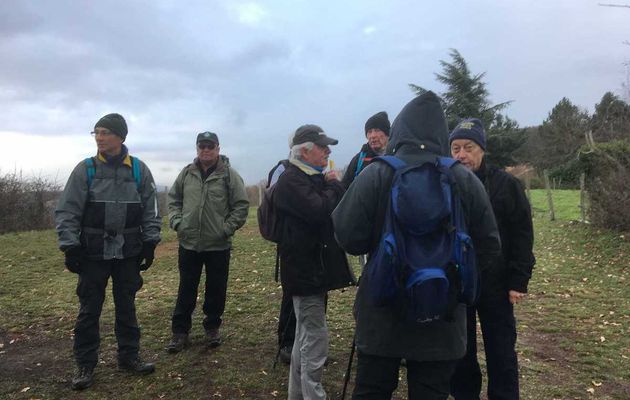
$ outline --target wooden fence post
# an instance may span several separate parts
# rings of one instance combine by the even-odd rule
[[[531,192],[530,194],[531,186],[531,178],[529,174],[530,173],[526,173],[525,178],[526,194],[531,206]]]
[[[547,197],[549,208],[549,213],[550,219],[551,221],[555,221],[555,214],[554,210],[552,197],[552,193],[549,180],[548,171],[549,170],[544,170],[544,177],[545,185],[547,193]]]
[[[580,174],[580,204],[581,222],[584,223],[586,222],[585,199],[586,194],[585,191],[585,173]]]

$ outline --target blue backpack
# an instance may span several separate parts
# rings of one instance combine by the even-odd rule
[[[427,322],[437,320],[449,320],[458,301],[473,305],[477,299],[479,291],[479,278],[476,266],[476,259],[472,241],[468,234],[462,206],[450,168],[458,162],[454,159],[439,157],[435,163],[408,166],[405,162],[394,156],[383,156],[375,159],[386,163],[395,170],[382,233],[376,252],[372,254],[366,266],[369,302],[374,306],[390,306],[401,312],[406,320],[417,322]]]

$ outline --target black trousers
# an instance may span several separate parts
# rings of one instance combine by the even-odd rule
[[[365,354],[359,351],[357,358],[357,373],[355,386],[352,398],[370,400],[389,400],[398,384],[400,358],[383,357]],[[408,400],[444,400],[448,398],[450,380],[456,364],[457,360],[435,361],[419,361],[407,360]]]
[[[179,246],[179,271],[180,277],[178,295],[172,319],[172,332],[176,334],[188,333],[192,325],[192,314],[196,306],[198,288],[202,271],[204,264],[206,269],[205,294],[203,308],[205,316],[203,326],[206,331],[219,327],[222,322],[221,318],[225,308],[228,274],[231,249],[217,251],[199,252],[188,250]]]
[[[278,336],[278,341],[279,347],[286,347],[284,346],[292,347],[295,339],[296,319],[293,307],[293,303],[292,296],[288,294],[283,290],[282,300],[281,305],[277,332]]]
[[[482,377],[480,368],[477,358],[476,317],[478,313],[481,327],[485,351],[488,377],[488,400],[515,400],[519,398],[518,362],[515,350],[516,336],[516,327],[513,309],[506,292],[502,295],[491,298],[483,298],[476,307],[468,307],[467,314],[467,323],[468,343],[466,355],[459,362],[452,380],[451,392],[456,400],[479,399],[482,385]]]
[[[120,260],[94,261],[84,262],[80,273],[76,292],[80,302],[80,308],[74,331],[74,355],[78,365],[93,367],[97,365],[100,340],[100,334],[99,321],[105,296],[105,291],[109,277],[112,277],[112,287],[115,309],[115,333],[118,345],[118,360],[127,360],[137,357],[139,349],[140,331],[136,317],[135,300],[136,292],[141,288],[143,283],[138,266],[138,261],[137,257]]]

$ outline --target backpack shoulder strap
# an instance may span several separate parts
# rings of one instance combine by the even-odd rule
[[[95,163],[93,157],[89,157],[84,160],[86,167],[87,180],[87,184],[88,188],[90,188],[95,175]]]
[[[140,164],[139,160],[135,157],[130,156],[132,167],[132,173],[136,184],[137,189],[140,193],[142,180]]]
[[[230,166],[226,164],[226,170],[223,178],[226,190],[228,201],[228,206],[230,205],[232,200],[230,186],[231,181],[231,177]]]
[[[359,154],[359,156],[357,166],[355,172],[355,177],[358,176],[362,169],[365,156],[366,156],[366,152],[361,151]]]
[[[408,165],[404,162],[404,161],[397,157],[388,155],[389,156],[380,156],[373,159],[373,161],[380,161],[384,162],[394,169],[396,171],[403,168]]]
[[[438,157],[438,161],[437,159],[439,165],[444,167],[448,169],[449,168],[458,163],[460,162],[450,157]]]
[[[281,160],[271,169],[268,175],[268,179],[266,187],[267,188],[274,185],[282,174],[286,169],[288,165],[288,160]]]
[[[448,157],[438,157],[438,165],[443,168],[443,172],[448,175],[452,196],[451,203],[452,201],[452,224],[459,232],[466,232],[468,231],[463,209],[461,194],[457,184],[451,172],[451,168],[455,165],[459,163],[459,161]]]

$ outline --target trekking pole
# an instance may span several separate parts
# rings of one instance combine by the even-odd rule
[[[353,337],[352,345],[351,346],[351,350],[349,358],[346,372],[344,380],[343,390],[342,393],[341,400],[344,400],[347,388],[348,383],[350,378],[352,363],[356,346],[355,339],[355,337]]]
[[[275,356],[273,365],[272,369],[275,369],[277,364],[282,346],[282,342],[283,343],[286,336],[287,331],[290,324],[286,323],[281,336],[280,342],[278,345],[278,349]],[[292,306],[288,319],[289,321],[294,314],[294,310]]]

